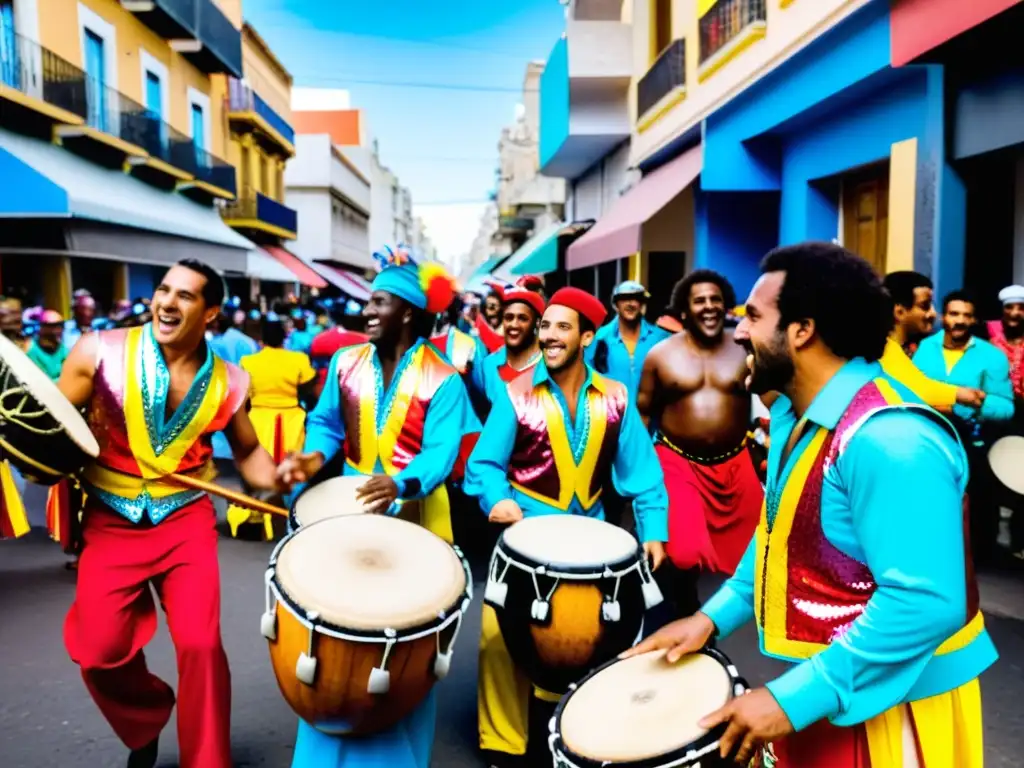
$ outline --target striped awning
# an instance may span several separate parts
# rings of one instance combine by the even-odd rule
[[[266,246],[263,250],[270,256],[277,261],[291,273],[298,282],[307,287],[321,289],[328,287],[328,282],[312,268],[299,258],[282,247],[278,246]]]
[[[373,290],[370,282],[360,275],[342,267],[317,261],[317,267],[332,284],[350,298],[359,302],[364,302],[368,301]]]

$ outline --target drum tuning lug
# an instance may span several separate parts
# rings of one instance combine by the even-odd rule
[[[544,600],[533,600],[531,608],[531,616],[534,621],[541,622],[547,622],[549,616],[550,604]]]
[[[372,668],[370,672],[367,688],[368,693],[375,695],[383,695],[388,693],[390,689],[390,675],[389,671],[379,668]]]
[[[317,659],[304,653],[301,653],[296,664],[296,676],[299,681],[308,686],[312,686],[315,680],[317,665]]]
[[[656,581],[652,580],[643,582],[642,586],[642,590],[645,606],[648,610],[662,603],[664,598],[661,590]]]
[[[541,565],[536,568],[535,573],[538,575],[545,575],[546,573],[546,567],[543,565]]]
[[[442,680],[446,678],[450,670],[453,654],[452,650],[447,652],[438,654],[435,660],[434,667],[434,674],[437,680]]]
[[[489,580],[485,589],[484,599],[486,603],[496,608],[504,608],[509,586],[503,582]]]
[[[621,607],[619,601],[607,601],[602,604],[602,618],[607,623],[615,623],[620,621],[621,617]]]
[[[260,627],[261,634],[269,641],[276,641],[276,617],[275,613],[268,611],[261,614]]]

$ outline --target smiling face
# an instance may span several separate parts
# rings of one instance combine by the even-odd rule
[[[949,301],[944,311],[943,320],[944,329],[950,340],[958,344],[966,342],[970,335],[971,329],[975,322],[975,313],[974,306],[970,301],[954,300]]]
[[[704,282],[694,284],[691,288],[686,312],[682,318],[684,326],[691,334],[709,341],[719,339],[724,331],[726,312],[724,297],[721,289],[716,283]]]
[[[519,351],[530,347],[537,338],[537,320],[533,309],[527,304],[520,302],[512,302],[505,307],[502,317],[504,335],[506,346],[513,351]]]
[[[896,322],[905,330],[907,339],[916,340],[924,338],[932,333],[937,315],[934,306],[933,289],[926,287],[916,287],[913,292],[914,304],[908,308],[896,304],[895,313]]]
[[[580,360],[582,350],[593,342],[594,331],[581,331],[580,317],[577,311],[561,305],[552,305],[547,308],[540,323],[539,339],[546,366],[550,372],[556,373],[575,364]]]
[[[362,313],[367,322],[365,331],[372,343],[388,346],[397,344],[401,337],[404,327],[411,322],[411,310],[408,304],[401,299],[386,291],[377,290],[373,292]]]
[[[616,311],[620,319],[631,325],[638,323],[646,310],[645,298],[641,295],[625,295],[617,297],[614,303]]]
[[[780,315],[777,301],[785,279],[783,272],[770,272],[759,278],[747,300],[744,316],[735,330],[734,339],[747,350],[750,373],[747,382],[750,391],[759,395],[774,391],[783,391],[792,379],[795,371],[786,330],[779,325]]]
[[[203,293],[207,278],[200,273],[179,264],[170,268],[156,289],[151,304],[154,336],[161,345],[180,348],[199,347],[208,325],[214,320],[219,311],[219,306],[207,306]]]
[[[1007,338],[1016,339],[1024,335],[1024,302],[1014,302],[1003,305],[1002,321],[1004,332]]]
[[[484,317],[492,326],[497,327],[500,321],[501,315],[501,302],[499,298],[493,294],[486,297],[483,306]]]

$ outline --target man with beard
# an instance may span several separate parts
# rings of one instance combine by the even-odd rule
[[[445,480],[452,471],[463,435],[480,429],[459,374],[447,359],[428,340],[436,314],[450,306],[454,290],[452,279],[435,263],[416,265],[405,251],[387,248],[374,257],[383,267],[373,283],[373,292],[363,312],[370,342],[342,349],[334,355],[326,385],[316,408],[308,415],[305,453],[286,458],[278,470],[288,484],[308,482],[333,456],[343,460],[342,474],[368,477],[356,493],[372,514],[418,513],[421,524],[450,543],[453,539]],[[384,732],[352,738],[327,734],[300,720],[292,768],[429,768],[436,716],[436,686],[421,705],[401,723]],[[379,425],[366,431],[363,425]]]
[[[1002,318],[987,322],[987,328],[990,341],[1006,355],[1010,366],[1010,376],[1016,403],[1016,418],[1019,428],[1024,428],[1024,409],[1022,405],[1024,401],[1024,286],[1014,285],[1001,290],[998,297],[1002,305]]]
[[[987,564],[995,554],[999,523],[995,494],[999,486],[992,474],[987,457],[988,447],[997,433],[991,428],[998,422],[1008,423],[1014,416],[1014,403],[1008,359],[998,348],[972,334],[976,319],[973,299],[963,291],[955,291],[945,298],[943,304],[943,331],[922,341],[913,359],[915,365],[927,376],[957,386],[982,390],[985,394],[984,401],[978,410],[960,405],[954,406],[952,413],[968,451],[971,473],[969,488],[971,532],[971,540],[976,561]]]
[[[899,271],[888,274],[884,279],[883,285],[893,301],[894,325],[880,362],[887,375],[891,376],[913,391],[916,396],[932,407],[948,413],[957,404],[972,408],[981,407],[985,396],[983,391],[967,387],[961,387],[928,377],[910,360],[921,341],[932,334],[936,317],[931,280],[922,274],[911,271]]]
[[[495,400],[483,432],[467,468],[466,492],[479,498],[482,509],[493,523],[511,524],[530,516],[553,514],[578,514],[602,519],[601,483],[611,475],[619,494],[633,500],[637,534],[655,569],[664,559],[663,541],[667,540],[666,501],[662,477],[649,438],[623,384],[604,377],[585,364],[583,354],[607,314],[602,304],[594,297],[576,288],[561,288],[552,297],[540,323],[540,342],[545,362],[530,375],[519,376]],[[509,658],[493,608],[485,605],[483,611],[478,689],[478,717],[480,748],[488,752],[516,756],[526,754],[531,686]],[[561,493],[564,487],[585,490],[572,493]],[[550,694],[538,692],[539,697],[550,699]],[[543,463],[546,456],[558,457]]]
[[[697,270],[680,281],[673,291],[672,304],[685,330],[655,346],[646,359],[639,391],[638,408],[645,422],[656,428],[655,449],[664,474],[669,501],[669,536],[667,553],[671,563],[658,578],[666,598],[666,610],[676,610],[672,619],[698,609],[697,580],[701,570],[732,574],[753,534],[764,495],[746,441],[752,418],[752,397],[743,384],[747,374],[744,351],[733,342],[733,331],[724,327],[726,311],[735,305],[735,294],[727,279],[710,270]]]
[[[545,310],[544,299],[536,292],[523,288],[513,288],[503,293],[502,315],[502,327],[505,345],[485,358],[483,370],[487,397],[491,404],[498,398],[510,382],[522,375],[531,372],[542,358],[538,340],[538,324]]]
[[[603,326],[597,331],[594,343],[587,350],[587,362],[597,370],[612,379],[626,384],[631,397],[635,400],[639,386],[646,356],[656,344],[669,337],[670,333],[648,322],[645,317],[649,295],[645,287],[638,281],[628,280],[619,284],[613,292],[612,301],[618,319]]]
[[[884,372],[879,363],[892,323],[891,302],[869,264],[834,244],[808,243],[769,252],[734,337],[751,352],[749,386],[754,393],[781,392],[772,408],[767,500],[756,534],[735,574],[696,615],[672,623],[625,655],[665,649],[668,664],[755,619],[762,653],[794,664],[785,674],[703,718],[701,728],[725,727],[719,750],[744,765],[766,741],[776,768],[981,767],[983,760],[981,701],[977,676],[995,662],[997,653],[985,629],[964,530],[963,494],[967,478],[966,458],[952,425]]]
[[[156,608],[150,585],[159,597],[176,651],[179,678],[177,715],[180,757],[182,768],[230,768],[230,674],[220,634],[220,593],[214,506],[205,492],[186,489],[164,479],[170,472],[211,479],[213,433],[226,430],[239,472],[250,488],[279,489],[274,461],[260,445],[244,404],[249,390],[247,374],[216,356],[205,342],[206,327],[216,317],[224,297],[223,279],[205,263],[187,259],[170,268],[156,289],[152,303],[154,322],[138,327],[89,333],[81,337],[66,361],[57,386],[75,407],[86,409],[90,426],[99,439],[100,454],[81,474],[86,493],[76,594],[64,626],[65,644],[97,706],[131,752],[128,768],[151,768],[156,764],[159,736],[175,705],[174,690],[148,670],[143,650],[156,630]],[[67,517],[77,519],[77,510],[67,509]]]

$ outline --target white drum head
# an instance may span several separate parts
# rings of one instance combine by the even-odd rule
[[[417,525],[395,518],[377,515],[356,515],[330,518],[300,528],[281,546],[276,563],[276,576],[281,587],[304,611],[318,611],[321,620],[345,629],[370,631],[388,628],[400,630],[436,622],[440,612],[448,610],[466,590],[466,578],[461,561],[453,548],[436,535]]]
[[[325,481],[305,491],[295,502],[294,511],[296,522],[300,525],[308,525],[330,517],[345,516],[365,513],[365,507],[356,497],[356,491],[370,479],[366,476],[339,476]]]
[[[86,421],[72,403],[61,393],[56,384],[49,379],[16,344],[0,333],[0,356],[7,364],[13,373],[31,393],[64,428],[68,435],[83,452],[94,459],[99,453],[99,446]]]
[[[995,442],[989,450],[989,460],[990,466],[995,476],[1003,485],[1018,494],[1024,495],[1024,437],[1018,436],[1006,436]]]
[[[697,725],[699,720],[727,703],[731,696],[731,679],[720,663],[705,654],[692,654],[671,665],[664,661],[664,652],[656,651],[614,663],[588,680],[573,693],[564,707],[560,723],[562,742],[575,754],[596,761],[627,762],[669,755],[703,737],[708,732]]]
[[[533,560],[558,567],[575,568],[590,566],[601,566],[607,563],[620,562],[637,554],[639,546],[633,536],[624,530],[609,523],[580,515],[558,514],[528,518],[516,523],[504,532],[503,540],[509,549]]]

